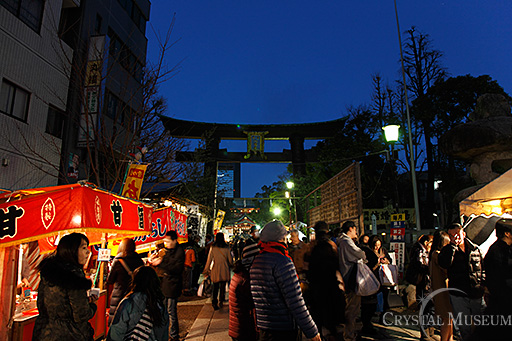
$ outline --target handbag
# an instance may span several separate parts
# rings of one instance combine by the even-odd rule
[[[212,285],[210,277],[208,276],[202,281],[199,287],[197,292],[197,296],[202,297],[210,297],[211,295],[212,289]]]
[[[369,296],[374,294],[379,291],[380,287],[380,282],[368,266],[361,261],[358,261],[357,265],[356,282],[356,289],[355,294],[361,296]]]
[[[398,284],[398,273],[396,265],[388,264],[381,264],[379,268],[379,273],[380,281],[383,286],[394,286]]]
[[[146,308],[137,324],[125,337],[122,341],[145,341],[149,339],[153,328],[153,324],[149,315],[147,307]]]

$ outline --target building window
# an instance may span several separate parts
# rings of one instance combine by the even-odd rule
[[[140,83],[142,80],[143,74],[142,76],[143,65],[137,58],[134,53],[130,50],[128,46],[123,43],[113,30],[109,29],[109,33],[108,33],[110,40],[109,52],[112,57],[128,72],[133,76],[136,81]]]
[[[39,32],[40,30],[43,14],[45,0],[0,0],[0,4],[16,16],[33,30]]]
[[[133,6],[132,14],[131,17],[133,21],[135,24],[144,35],[145,33],[146,25],[146,21],[141,10],[136,6]]]
[[[2,83],[0,94],[0,112],[18,119],[26,122],[27,117],[28,107],[30,95],[28,92],[5,80]]]
[[[115,121],[116,119],[118,108],[118,104],[119,100],[116,96],[109,92],[107,96],[107,102],[106,113],[107,117],[108,117]]]
[[[139,29],[143,34],[145,34],[146,28],[146,23],[147,21],[142,12],[133,0],[117,0],[120,4],[126,11],[131,18],[134,23]]]
[[[101,15],[97,14],[96,13],[95,30],[96,34],[101,34],[102,20],[102,19]]]
[[[48,113],[46,127],[46,132],[56,137],[61,139],[63,135],[64,122],[65,114],[61,111],[51,106],[49,106]]]

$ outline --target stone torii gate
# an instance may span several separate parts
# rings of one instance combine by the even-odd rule
[[[244,124],[232,124],[197,122],[165,117],[161,117],[162,121],[165,127],[173,137],[191,139],[200,139],[207,134],[206,147],[205,176],[213,178],[217,176],[217,166],[218,162],[227,163],[255,162],[260,163],[292,163],[293,172],[294,176],[305,175],[306,163],[317,161],[316,155],[309,150],[304,150],[304,141],[308,139],[313,140],[320,140],[332,137],[338,132],[342,130],[347,118],[342,118],[330,121],[299,124],[266,124],[262,125]],[[248,153],[236,152],[229,152],[225,149],[219,149],[221,140],[248,140]],[[264,140],[270,141],[281,140],[289,140],[291,149],[285,149],[281,152],[273,152],[265,153],[263,147]],[[193,152],[179,152],[176,157],[176,161],[194,161]],[[211,198],[211,203],[214,203],[215,192]]]

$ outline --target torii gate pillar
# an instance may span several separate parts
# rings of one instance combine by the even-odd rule
[[[291,148],[292,160],[292,165],[293,173],[294,177],[300,177],[306,175],[306,158],[304,146],[304,137],[298,134],[294,134],[290,136],[289,140]]]

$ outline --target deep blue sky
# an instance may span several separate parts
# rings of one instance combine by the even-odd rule
[[[169,52],[166,61],[170,66],[185,58],[179,73],[161,87],[161,92],[168,100],[168,116],[195,121],[231,123],[301,123],[332,120],[346,115],[346,107],[369,104],[372,89],[371,76],[378,72],[389,84],[400,77],[399,50],[393,0],[350,1],[340,0],[230,0],[153,0],[150,21],[148,25],[148,58],[153,61],[158,54],[155,36],[152,27],[164,35],[172,16],[176,12],[176,22],[171,40],[180,40]],[[422,32],[430,35],[434,47],[444,53],[443,64],[452,76],[468,74],[475,76],[488,74],[502,86],[508,94],[512,94],[512,23],[512,1],[508,0],[413,0],[397,1],[401,32],[414,25]],[[286,165],[242,164],[242,196],[251,197],[263,186],[277,180],[277,175],[284,172]],[[289,148],[289,143],[267,142],[266,151]],[[235,145],[222,143],[221,147],[228,146],[230,151],[245,151],[245,140]]]

